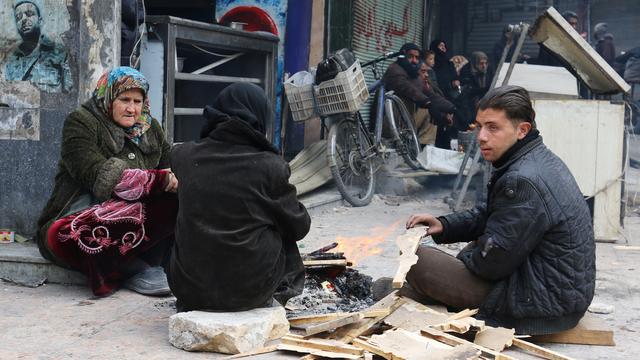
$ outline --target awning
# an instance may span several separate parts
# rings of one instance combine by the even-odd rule
[[[568,70],[578,77],[596,94],[612,94],[622,92],[628,92],[631,88],[599,54],[575,31],[555,8],[551,7],[539,16],[529,32],[532,39],[546,48],[561,59]]]

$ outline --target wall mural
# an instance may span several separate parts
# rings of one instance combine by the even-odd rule
[[[19,81],[26,81],[30,82],[43,92],[69,92],[73,86],[73,81],[69,65],[67,50],[60,39],[60,35],[69,29],[69,15],[65,2],[59,1],[25,0],[2,1],[0,9],[0,52],[0,71],[3,79],[10,82]]]
[[[40,140],[40,91],[28,82],[6,82],[0,81],[0,140]]]
[[[245,30],[253,31],[256,30],[268,31],[279,37],[277,65],[276,90],[275,119],[274,130],[275,136],[273,140],[276,147],[280,148],[280,133],[281,129],[280,112],[282,93],[283,89],[282,82],[284,58],[284,47],[286,20],[287,0],[217,0],[216,13],[217,20],[232,21],[237,17],[237,21],[251,19],[253,22],[245,26]]]

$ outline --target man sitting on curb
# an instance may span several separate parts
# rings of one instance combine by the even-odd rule
[[[593,298],[595,285],[595,244],[591,219],[587,205],[573,177],[564,163],[544,145],[535,124],[535,114],[527,90],[516,86],[504,86],[489,91],[479,102],[476,122],[479,128],[478,140],[483,158],[493,164],[493,175],[488,185],[489,194],[486,206],[438,217],[427,214],[412,215],[405,226],[427,225],[426,231],[438,244],[470,242],[455,258],[433,247],[420,247],[417,252],[419,259],[406,276],[411,288],[404,288],[420,301],[435,300],[456,308],[479,308],[478,318],[485,320],[489,325],[515,328],[516,333],[533,335],[553,333],[573,328],[583,316]]]
[[[420,68],[422,64],[420,60],[420,50],[418,46],[412,43],[405,43],[400,50],[404,57],[399,57],[396,62],[389,65],[384,75],[383,80],[387,90],[393,90],[403,101],[408,111],[413,117],[414,123],[419,141],[422,145],[435,144],[436,128],[434,124],[437,121],[432,121],[430,114],[437,119],[443,118],[445,125],[447,121],[446,116],[441,114],[452,114],[455,110],[454,105],[441,96],[437,95],[431,88],[424,88],[424,81],[426,81],[420,74]]]

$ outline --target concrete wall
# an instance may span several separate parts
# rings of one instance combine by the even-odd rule
[[[10,228],[27,235],[35,233],[37,217],[50,195],[58,161],[62,126],[68,113],[89,97],[97,79],[104,70],[116,64],[119,46],[120,0],[33,0],[40,14],[33,22],[39,23],[42,35],[39,39],[39,47],[29,54],[18,50],[23,39],[19,32],[12,1],[0,1],[0,228]],[[25,24],[21,30],[31,27]]]

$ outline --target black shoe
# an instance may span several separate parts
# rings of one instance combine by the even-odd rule
[[[157,296],[165,296],[171,294],[166,275],[161,267],[157,266],[148,268],[134,275],[123,283],[123,287],[144,295]]]

